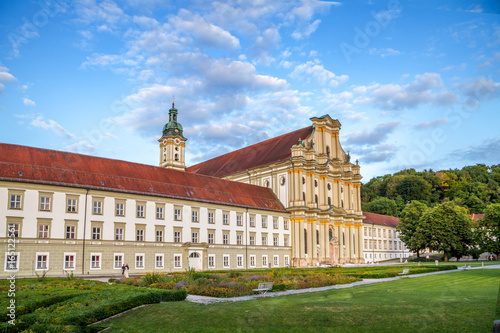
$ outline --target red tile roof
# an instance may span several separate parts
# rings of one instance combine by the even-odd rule
[[[471,216],[473,220],[476,220],[484,218],[484,214],[472,214]]]
[[[390,227],[395,227],[400,224],[399,218],[395,217],[378,214],[366,212],[362,212],[365,217],[366,218],[362,221],[365,223],[371,223],[379,225],[382,225]]]
[[[190,167],[185,170],[189,172],[217,177],[223,177],[243,171],[266,165],[291,158],[291,147],[298,143],[299,139],[305,139],[309,137],[313,131],[313,127],[311,126],[288,133],[220,156]]]
[[[276,211],[286,211],[281,203],[271,190],[267,188],[169,169],[123,161],[78,154],[9,144],[0,144],[0,180],[18,182],[45,184],[119,192],[141,194],[151,196],[173,198]]]

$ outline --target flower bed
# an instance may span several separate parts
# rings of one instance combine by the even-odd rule
[[[233,297],[254,294],[253,289],[257,288],[259,283],[264,282],[274,282],[273,287],[273,291],[280,291],[294,289],[300,289],[350,283],[361,280],[356,277],[318,273],[311,274],[309,273],[295,274],[292,269],[280,269],[262,271],[256,274],[254,271],[240,272],[202,272],[190,271],[183,273],[170,274],[157,272],[149,272],[138,278],[130,278],[123,281],[123,283],[153,288],[185,290],[190,294],[217,297]]]

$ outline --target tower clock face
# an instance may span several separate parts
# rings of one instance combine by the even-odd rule
[[[179,139],[175,139],[175,144],[179,144],[180,142],[180,140]]]

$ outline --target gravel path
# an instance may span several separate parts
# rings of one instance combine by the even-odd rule
[[[294,294],[298,294],[322,291],[334,289],[340,289],[349,288],[361,285],[371,284],[397,280],[403,278],[414,278],[423,276],[458,272],[463,271],[459,269],[457,270],[441,271],[437,272],[409,275],[402,277],[396,277],[376,279],[364,279],[364,280],[348,284],[337,285],[313,288],[294,290],[290,290],[278,292],[269,292],[265,294],[261,294],[228,298],[221,298],[193,295],[187,295],[186,301],[208,305],[209,304],[221,302],[232,302],[245,301],[260,298],[274,297]],[[483,269],[500,269],[500,265],[490,265],[492,266],[478,267],[474,267],[470,270]]]

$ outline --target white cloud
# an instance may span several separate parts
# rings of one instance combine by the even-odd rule
[[[331,87],[336,87],[345,82],[350,78],[346,75],[338,76],[324,68],[318,61],[310,61],[296,66],[294,70],[290,75],[294,79],[304,78],[304,76],[308,76],[315,79],[319,83],[322,85],[327,85]]]
[[[458,96],[445,88],[440,75],[436,73],[426,73],[419,75],[415,75],[414,81],[409,84],[404,85],[394,84],[388,84],[382,85],[377,83],[370,86],[358,86],[353,90],[360,95],[355,98],[355,103],[362,104],[370,104],[387,111],[409,109],[414,108],[422,104],[428,104],[440,106],[451,105],[457,101]]]
[[[11,74],[9,72],[8,68],[4,67],[0,65],[0,93],[4,88],[5,87],[4,83],[16,82],[17,81],[15,77]]]
[[[448,120],[445,118],[439,118],[433,121],[425,121],[412,126],[415,128],[418,129],[428,129],[437,127],[440,125],[447,123]]]
[[[61,136],[68,138],[73,138],[76,136],[65,129],[59,124],[55,121],[50,119],[46,119],[41,115],[38,116],[31,121],[31,125],[35,127],[39,127],[54,132],[56,135]]]
[[[462,82],[456,84],[455,87],[459,89],[466,96],[471,99],[474,99],[478,101],[498,97],[500,94],[500,83],[496,82],[489,78],[481,77],[483,78],[472,79],[474,80],[466,80]]]
[[[78,17],[77,22],[88,24],[95,24],[97,31],[113,32],[118,26],[125,25],[130,21],[130,17],[122,11],[114,1],[109,0],[105,0],[99,3],[94,0],[75,0],[74,7]]]
[[[362,131],[358,131],[346,134],[345,136],[347,139],[347,144],[372,145],[378,144],[384,141],[402,122],[398,121],[396,122],[392,122],[379,124],[375,128],[367,130]]]
[[[380,49],[372,48],[370,49],[369,50],[369,54],[372,55],[380,55],[380,57],[384,58],[388,56],[395,56],[403,54],[398,50],[397,50],[390,48],[382,48]]]
[[[215,47],[223,49],[240,49],[240,43],[238,39],[222,28],[209,22],[204,18],[197,14],[194,14],[182,8],[179,12],[179,16],[173,17],[170,21],[173,27],[177,29],[182,34],[187,33],[197,39],[201,43],[209,47]]]
[[[322,20],[318,19],[313,22],[302,28],[299,28],[294,31],[291,35],[294,39],[298,40],[302,39],[307,38],[313,33],[316,31],[321,21]]]
[[[36,106],[36,103],[30,99],[28,98],[23,98],[23,104],[27,106]]]

